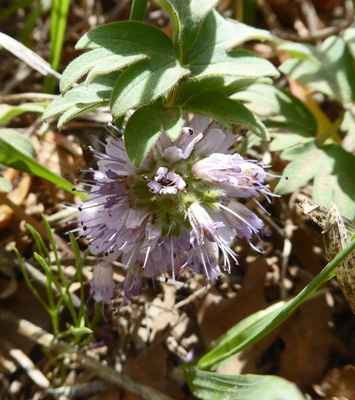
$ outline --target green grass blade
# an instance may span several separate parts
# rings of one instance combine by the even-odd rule
[[[132,3],[130,16],[130,20],[143,21],[144,21],[146,11],[148,0],[132,0]]]
[[[42,298],[36,289],[32,284],[29,277],[26,269],[22,261],[21,256],[17,248],[13,246],[12,245],[12,249],[15,253],[22,273],[26,283],[28,287],[36,298],[42,305],[48,313],[49,314],[52,312],[46,303]]]
[[[50,62],[53,69],[57,72],[60,65],[67,22],[70,3],[70,0],[53,0],[51,12],[51,23],[50,40],[51,44],[50,55]],[[57,82],[54,78],[47,76],[44,81],[44,86],[43,91],[47,93],[53,93],[55,87]]]
[[[279,303],[248,317],[239,323],[218,339],[201,358],[181,367],[186,368],[192,365],[198,365],[199,369],[210,370],[214,370],[235,354],[249,347],[264,337],[272,331],[288,318],[298,307],[312,296],[318,288],[334,276],[334,270],[351,252],[355,250],[355,241],[353,241],[330,262],[297,296],[283,304]]]
[[[6,128],[0,130],[0,163],[4,165],[32,175],[38,176],[47,180],[69,192],[73,193],[73,186],[70,182],[58,175],[57,175],[36,161],[32,152],[31,151],[32,146],[29,140],[15,130]],[[84,199],[88,198],[86,194],[77,191],[76,194]]]
[[[43,240],[41,236],[36,229],[31,226],[30,224],[26,224],[26,225],[32,236],[35,241],[38,251],[42,258],[45,259],[47,256],[48,261],[50,260],[49,253],[49,251]]]

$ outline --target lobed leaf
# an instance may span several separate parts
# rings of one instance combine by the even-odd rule
[[[73,83],[80,79],[85,73],[90,72],[86,82],[92,81],[90,74],[93,69],[93,77],[100,74],[104,74],[118,70],[136,61],[158,57],[160,54],[174,57],[174,53],[172,43],[168,36],[163,33],[160,29],[144,23],[136,21],[122,21],[101,26],[88,32],[77,42],[76,49],[81,50],[91,50],[90,52],[82,54],[70,63],[65,70],[60,85],[61,92],[64,93],[71,87]],[[113,63],[115,69],[110,69]]]
[[[66,92],[74,83],[87,73],[86,84],[90,83],[97,76],[125,69],[117,78],[110,97],[110,106],[114,119],[124,115],[132,108],[150,103],[170,90],[185,76],[189,74],[189,70],[182,67],[176,58],[175,51],[171,39],[159,29],[150,25],[136,21],[123,21],[99,27],[85,34],[78,42],[77,49],[90,49],[88,53],[83,54],[70,63],[64,72],[60,87],[62,93]],[[91,84],[88,90],[91,91]]]
[[[291,161],[284,170],[283,175],[287,179],[281,179],[275,189],[275,193],[280,194],[286,194],[294,192],[297,189],[302,186],[314,177],[318,172],[322,166],[324,161],[324,154],[317,146],[314,140],[309,140],[306,142],[298,145],[282,153],[282,158]]]
[[[317,123],[313,114],[301,101],[288,91],[274,86],[260,83],[252,85],[248,88],[233,95],[230,98],[245,102],[248,107],[259,116],[267,119],[267,124],[268,128],[275,128],[272,130],[287,132],[295,132],[303,134],[305,136],[310,135],[315,136],[317,132]]]
[[[314,179],[313,192],[313,200],[325,207],[329,208],[331,203],[334,202],[344,216],[350,219],[355,219],[355,195],[353,190],[355,179],[355,156],[345,150],[338,144],[329,144],[319,148],[316,144],[316,140],[308,140],[289,149],[283,152],[281,158],[291,161],[284,170],[283,175],[289,179],[281,179],[275,189],[275,193],[280,194],[286,194],[291,193],[312,179]]]
[[[133,164],[138,167],[153,146],[160,135],[162,127],[173,140],[178,138],[181,132],[182,121],[181,120],[181,112],[180,107],[176,106],[172,108],[165,108],[161,101],[156,102],[148,105],[137,110],[128,121],[125,130],[124,140],[127,153],[132,163]]]
[[[185,378],[193,395],[200,399],[205,400],[254,400],[258,399],[269,400],[304,400],[303,396],[296,385],[282,378],[274,376],[248,375],[226,375],[192,369],[185,370]]]
[[[316,176],[314,182],[313,197],[314,201],[321,204],[325,207],[329,208],[332,202],[337,205],[342,215],[350,219],[355,219],[355,194],[354,190],[355,174],[355,156],[345,150],[339,144],[329,144],[322,148],[325,155],[325,164],[320,172],[319,176]],[[327,172],[327,182],[324,182],[324,176]]]
[[[262,30],[250,27],[241,23],[237,23],[224,19],[217,11],[213,10],[208,15],[204,21],[195,42],[188,55],[186,61],[194,78],[199,78],[207,76],[222,76],[226,75],[252,77],[263,77],[265,76],[278,77],[279,73],[275,67],[268,61],[258,57],[253,53],[244,50],[228,51],[249,40],[271,40],[272,36],[269,32]]]
[[[315,90],[319,91],[335,99],[343,104],[351,103],[355,96],[355,76],[353,72],[355,67],[355,61],[353,53],[352,30],[347,37],[348,42],[342,38],[333,36],[325,40],[319,52],[315,46],[298,44],[296,47],[297,51],[293,50],[295,46],[281,46],[281,48],[297,58],[286,61],[279,67],[280,71],[294,79],[306,84]]]

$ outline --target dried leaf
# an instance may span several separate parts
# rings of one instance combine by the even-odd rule
[[[332,203],[327,216],[324,233],[325,249],[328,259],[331,260],[337,256],[350,242],[351,238],[349,231],[347,230],[343,219],[334,203]],[[355,314],[355,254],[352,253],[342,261],[335,270],[336,277],[340,287],[353,313]]]
[[[329,211],[318,204],[313,204],[305,200],[295,206],[310,219],[323,229],[326,255],[330,261],[336,257],[350,242],[351,238],[350,232],[354,230],[355,225],[353,221],[349,220],[342,216],[334,203],[332,203]],[[353,313],[355,314],[355,254],[352,253],[340,263],[335,272],[339,285]]]
[[[346,365],[340,369],[336,368],[329,371],[323,379],[320,385],[315,385],[314,389],[319,395],[324,396],[330,399],[335,397],[338,398],[355,399],[355,366],[351,365]]]

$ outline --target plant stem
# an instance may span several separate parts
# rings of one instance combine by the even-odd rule
[[[148,0],[132,0],[132,3],[130,16],[130,20],[140,21],[144,21],[146,11]]]

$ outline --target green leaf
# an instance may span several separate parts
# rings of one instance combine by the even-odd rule
[[[49,104],[43,115],[43,119],[46,120],[59,114],[63,114],[59,120],[58,125],[59,129],[67,122],[78,115],[88,110],[101,106],[108,105],[112,92],[112,88],[120,73],[121,72],[115,72],[113,73],[95,78],[91,83],[89,87],[85,86],[83,83],[67,92],[64,96],[59,96]]]
[[[3,151],[0,154],[0,164],[4,164],[5,166],[11,166],[7,164],[13,157],[17,157],[11,153],[5,153],[11,149],[15,149],[19,153],[28,157],[36,158],[36,152],[29,138],[17,132],[15,129],[4,128],[0,130],[0,147]],[[20,170],[22,170],[18,168],[12,167]]]
[[[347,29],[344,33],[343,38],[344,39],[349,50],[353,58],[355,59],[355,24],[352,25],[352,26]]]
[[[159,5],[167,11],[172,21],[174,29],[173,34],[173,40],[177,51],[178,57],[182,64],[184,64],[188,53],[195,41],[196,37],[207,14],[218,4],[218,0],[212,0],[208,1],[204,0],[184,1],[178,0],[155,0]]]
[[[149,56],[143,55],[123,55],[117,54],[112,50],[104,48],[100,48],[93,51],[85,53],[72,61],[66,68],[63,74],[63,77],[60,84],[61,93],[65,94],[75,82],[87,73],[88,73],[85,83],[86,87],[97,76],[111,73],[133,64],[135,62],[147,60]],[[106,63],[101,63],[103,59]]]
[[[312,45],[305,43],[286,43],[279,46],[279,50],[285,51],[293,57],[301,60],[308,61],[315,65],[317,67],[321,68],[322,64],[321,60],[325,61],[322,52],[318,50],[318,48]]]
[[[292,133],[286,134],[288,133],[272,133],[272,137],[275,139],[271,142],[269,147],[270,151],[278,151],[287,149],[294,146],[298,144],[304,143],[308,136]]]
[[[125,134],[124,138],[126,151],[132,163],[138,167],[150,150],[158,138],[162,128],[166,131],[169,136],[174,140],[178,138],[181,132],[182,121],[181,120],[181,109],[177,106],[170,108],[165,108],[161,101],[158,101],[147,106],[138,109],[131,117],[128,121],[125,130]]]
[[[226,96],[228,96],[253,84],[261,82],[266,82],[271,84],[273,82],[268,78],[241,77],[221,76],[217,76],[215,77],[209,77],[201,79],[195,80],[191,79],[182,83],[179,89],[178,100],[177,99],[178,104],[182,104],[190,98],[196,95],[196,92],[207,91],[211,91],[218,92]]]
[[[355,67],[355,62],[347,45],[343,38],[332,36],[325,40],[319,52],[315,46],[298,44],[296,48],[300,49],[304,47],[305,51],[302,53],[293,52],[291,47],[290,55],[291,54],[299,59],[289,59],[280,66],[280,71],[294,79],[306,84],[315,90],[319,91],[335,99],[344,104],[351,103],[355,96],[355,76],[353,72]],[[312,53],[312,58],[304,59],[306,54]],[[282,48],[287,51],[287,46]]]
[[[355,146],[355,118],[354,114],[350,111],[346,111],[344,114],[344,117],[343,122],[341,126],[341,130],[346,131]]]
[[[0,107],[0,124],[2,124],[10,120],[15,117],[27,112],[30,112],[43,113],[46,108],[48,105],[48,103],[43,102],[40,102],[36,103],[25,103],[17,106],[13,106],[6,104],[1,104]]]
[[[259,118],[239,102],[226,97],[223,93],[223,89],[219,92],[212,90],[197,90],[193,91],[193,84],[189,84],[189,90],[184,92],[184,96],[179,96],[177,101],[184,110],[201,114],[207,115],[218,121],[223,125],[231,129],[231,124],[241,124],[252,130],[255,134],[263,139],[268,139],[269,136],[266,128]],[[190,97],[184,97],[189,93]],[[200,85],[197,82],[197,87]]]
[[[282,153],[281,157],[287,160],[291,160],[291,163],[287,165],[283,173],[284,178],[281,178],[274,192],[281,195],[291,193],[312,179],[318,172],[322,166],[324,161],[324,152],[316,146],[315,139],[296,146]]]
[[[68,330],[71,335],[77,336],[89,334],[93,332],[92,330],[86,327],[75,327],[71,325]]]
[[[0,164],[37,176],[41,177],[55,184],[72,193],[73,185],[65,179],[55,174],[34,160],[35,154],[34,149],[29,139],[12,129],[0,129]],[[79,192],[77,194],[81,197],[86,199],[86,195]]]
[[[353,241],[328,264],[297,296],[285,303],[281,302],[256,313],[244,319],[218,339],[201,358],[194,361],[181,367],[185,370],[197,365],[201,368],[210,370],[215,369],[239,352],[246,349],[267,335],[287,319],[296,309],[313,295],[319,287],[325,283],[334,276],[334,270],[355,248],[355,241]]]
[[[249,335],[253,338],[253,334],[263,330],[265,326],[271,322],[278,314],[286,302],[281,301],[263,310],[257,312],[247,317],[238,323],[219,338],[208,349],[205,355],[204,355],[198,359],[198,367],[201,369],[215,370],[222,364],[232,357],[238,352],[244,349],[244,345],[251,346],[258,338],[251,342],[248,341]]]
[[[86,84],[90,83],[96,76],[124,69],[123,73],[119,75],[111,95],[111,108],[114,119],[124,114],[131,108],[147,104],[161,96],[173,88],[179,80],[188,74],[189,70],[181,67],[176,57],[171,39],[159,29],[144,23],[136,21],[121,21],[96,28],[83,36],[76,45],[77,49],[87,49],[91,51],[80,56],[69,64],[63,74],[60,86],[61,92],[65,93],[73,84],[85,74],[88,73]]]
[[[246,375],[225,375],[209,372],[190,369],[185,370],[185,378],[193,395],[198,398],[204,400],[296,400],[304,400],[303,396],[296,385],[282,378],[274,376]]]
[[[0,175],[0,191],[2,191],[7,192],[7,193],[11,191],[13,187],[11,182],[7,179],[4,177]]]
[[[342,215],[352,220],[355,219],[355,193],[354,189],[355,175],[355,156],[344,150],[339,144],[329,144],[322,148],[326,157],[325,162],[320,171],[320,175],[315,177],[313,197],[314,200],[328,209],[333,201],[338,207]]]
[[[189,70],[181,67],[177,60],[171,57],[160,57],[154,60],[134,65],[122,73],[115,85],[112,92],[111,103],[111,111],[114,119],[124,115],[131,109],[138,106],[142,106],[148,104],[163,95],[170,90],[185,76],[189,74]]]
[[[248,89],[239,92],[231,96],[232,99],[246,102],[247,107],[260,116],[267,119],[267,124],[268,128],[278,128],[288,132],[296,132],[305,135],[310,135],[315,136],[317,132],[317,123],[311,111],[298,99],[286,90],[278,88],[275,86],[263,84],[253,84]]]
[[[242,9],[240,13],[240,18],[238,11],[236,17],[237,20],[245,23],[248,25],[254,26],[257,13],[258,4],[258,0],[243,0],[241,4]]]
[[[246,50],[242,50],[228,51],[248,40],[272,40],[270,32],[250,27],[241,23],[232,22],[224,18],[214,10],[208,14],[203,23],[196,40],[187,57],[186,62],[189,66],[193,77],[198,78],[209,76],[226,76],[263,77],[265,76],[278,77],[279,73],[275,67],[269,62]]]
[[[309,181],[314,178],[313,195],[313,200],[326,208],[330,207],[331,202],[334,202],[338,207],[342,215],[350,219],[355,219],[355,194],[354,190],[355,174],[355,156],[345,150],[338,144],[328,144],[320,148],[317,147],[315,139],[311,140],[307,140],[283,152],[281,156],[283,159],[291,161],[284,170],[283,175],[289,179],[281,179],[275,189],[275,193],[280,194],[286,194],[291,193]]]

